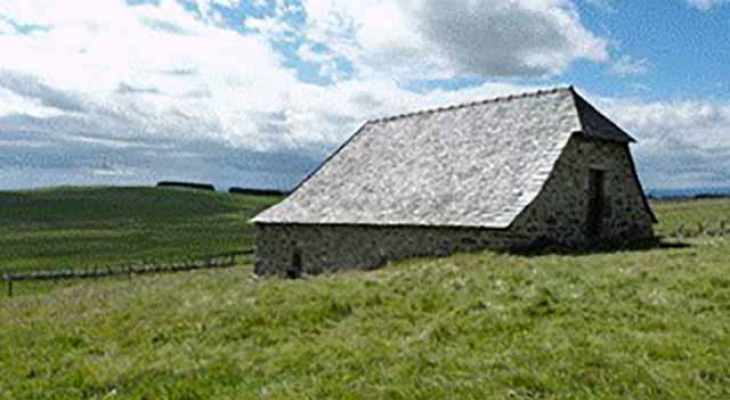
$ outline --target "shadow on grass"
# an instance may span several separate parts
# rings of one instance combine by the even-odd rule
[[[607,254],[611,253],[645,251],[668,249],[679,249],[691,247],[691,244],[685,242],[669,241],[662,237],[653,237],[653,238],[626,240],[606,240],[596,241],[579,246],[568,247],[549,242],[536,243],[530,246],[521,248],[513,249],[506,251],[510,254],[525,256],[562,255],[569,256],[582,256],[594,254]]]

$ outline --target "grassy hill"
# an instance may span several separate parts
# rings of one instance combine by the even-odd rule
[[[0,271],[46,269],[94,266],[140,261],[149,258],[164,261],[239,250],[251,246],[252,233],[248,219],[277,200],[277,197],[237,196],[222,193],[163,188],[98,188],[65,188],[12,192],[0,192]]]
[[[362,399],[730,399],[730,263],[730,241],[707,237],[689,240],[684,246],[590,254],[511,255],[488,252],[394,263],[376,272],[352,272],[297,281],[251,279],[251,265],[229,270],[102,280],[58,288],[47,292],[0,299],[0,398],[69,399],[305,399],[312,398]],[[659,231],[670,232],[678,223],[727,217],[727,202],[711,200],[689,203],[658,203]]]

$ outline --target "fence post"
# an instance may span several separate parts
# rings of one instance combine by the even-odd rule
[[[716,224],[717,229],[711,231],[711,236],[722,236],[722,222],[720,221],[719,220]]]
[[[7,281],[8,285],[7,291],[8,297],[13,297],[13,283],[12,279],[8,279]]]

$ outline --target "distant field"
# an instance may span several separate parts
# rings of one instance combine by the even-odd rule
[[[676,231],[683,224],[687,227],[691,228],[698,223],[710,223],[715,224],[721,221],[727,221],[730,229],[730,198],[719,198],[721,199],[679,200],[666,200],[652,201],[651,205],[657,215],[660,223],[655,227],[658,234],[663,235],[668,235]]]
[[[255,214],[277,201],[276,197],[249,196],[180,189],[152,188],[113,188],[66,188],[13,192],[0,192],[0,271],[49,269],[94,266],[139,261],[149,258],[162,261],[240,250],[251,246],[252,227],[246,222]]]
[[[0,272],[100,266],[153,259],[163,261],[240,250],[252,245],[252,226],[246,222],[258,212],[281,199],[273,196],[232,195],[223,193],[163,188],[103,188],[66,188],[13,192],[0,192]],[[657,232],[665,235],[677,230],[680,224],[716,220],[723,215],[730,219],[730,199],[710,199],[693,201],[659,201],[652,204],[660,219]]]

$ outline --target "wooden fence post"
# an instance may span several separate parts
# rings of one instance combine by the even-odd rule
[[[723,226],[721,221],[718,221],[716,224],[716,230],[712,230],[710,234],[715,237],[718,236],[722,236],[722,230]]]

